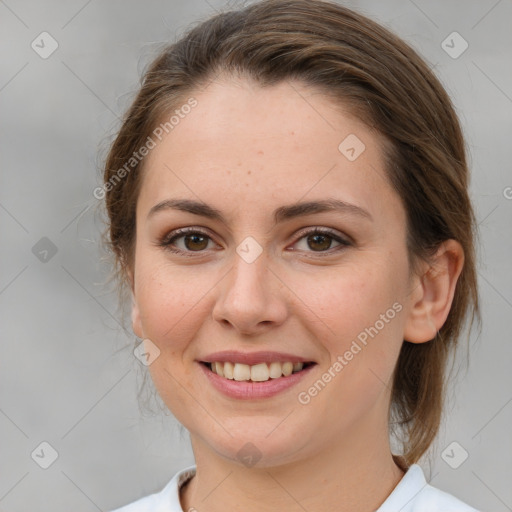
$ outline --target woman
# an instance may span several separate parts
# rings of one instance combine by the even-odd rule
[[[427,66],[409,46],[378,24],[338,4],[314,0],[268,0],[205,21],[163,51],[150,67],[107,158],[104,180],[110,239],[121,278],[132,294],[132,329],[144,342],[143,351],[154,383],[165,404],[190,433],[196,465],[179,472],[163,490],[117,511],[331,510],[344,511],[475,511],[460,500],[427,484],[418,462],[438,432],[445,389],[445,366],[467,319],[479,313],[473,243],[474,217],[468,194],[468,175],[463,136],[449,97]],[[391,434],[402,440],[402,452],[393,455],[390,445]]]

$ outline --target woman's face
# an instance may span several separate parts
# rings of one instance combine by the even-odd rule
[[[379,137],[354,117],[342,114],[324,95],[295,82],[264,88],[247,81],[224,80],[193,95],[198,102],[150,152],[146,160],[143,183],[137,205],[133,321],[134,332],[146,341],[150,353],[159,354],[149,366],[156,388],[169,409],[190,432],[194,447],[245,463],[247,454],[260,458],[259,464],[270,466],[324,454],[343,444],[355,451],[372,439],[387,440],[387,419],[392,373],[399,353],[412,300],[406,244],[406,219],[402,204],[386,178]],[[202,363],[216,360],[239,364],[234,369],[236,378],[246,379],[252,370],[254,381],[228,379],[231,365],[217,365],[225,376],[215,375]],[[289,369],[274,363],[314,362],[290,377],[268,378]],[[175,232],[186,228],[192,233]]]

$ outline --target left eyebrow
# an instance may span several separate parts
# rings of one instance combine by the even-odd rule
[[[275,223],[280,222],[301,216],[332,211],[338,211],[342,213],[350,214],[373,220],[371,214],[366,210],[356,205],[335,199],[327,199],[323,200],[298,203],[277,208],[274,213],[274,217]]]
[[[366,210],[356,205],[336,199],[328,199],[322,200],[296,203],[279,207],[274,211],[274,222],[277,223],[303,216],[320,213],[334,211],[338,211],[342,213],[355,215],[366,219],[373,220],[371,214]],[[225,223],[226,222],[221,212],[217,209],[203,202],[187,199],[169,199],[161,202],[152,207],[149,212],[147,217],[149,218],[158,212],[168,209],[174,209],[205,217]]]

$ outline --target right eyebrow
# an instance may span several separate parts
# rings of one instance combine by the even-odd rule
[[[226,222],[220,211],[205,203],[187,199],[169,199],[161,202],[152,207],[149,212],[147,218],[149,218],[158,212],[168,209],[174,209],[191,213],[197,215],[202,216],[223,222]]]

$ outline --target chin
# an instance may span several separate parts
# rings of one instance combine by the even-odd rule
[[[303,429],[299,432],[293,433],[281,426],[276,429],[279,424],[273,417],[272,427],[268,429],[254,429],[254,421],[246,423],[245,428],[239,427],[232,436],[221,429],[223,435],[219,438],[202,438],[205,443],[220,456],[231,462],[237,462],[240,466],[248,468],[270,468],[292,463],[298,459],[307,445],[309,450],[313,450],[311,443],[305,442]],[[296,440],[301,439],[300,445]],[[276,431],[281,429],[280,434]]]

